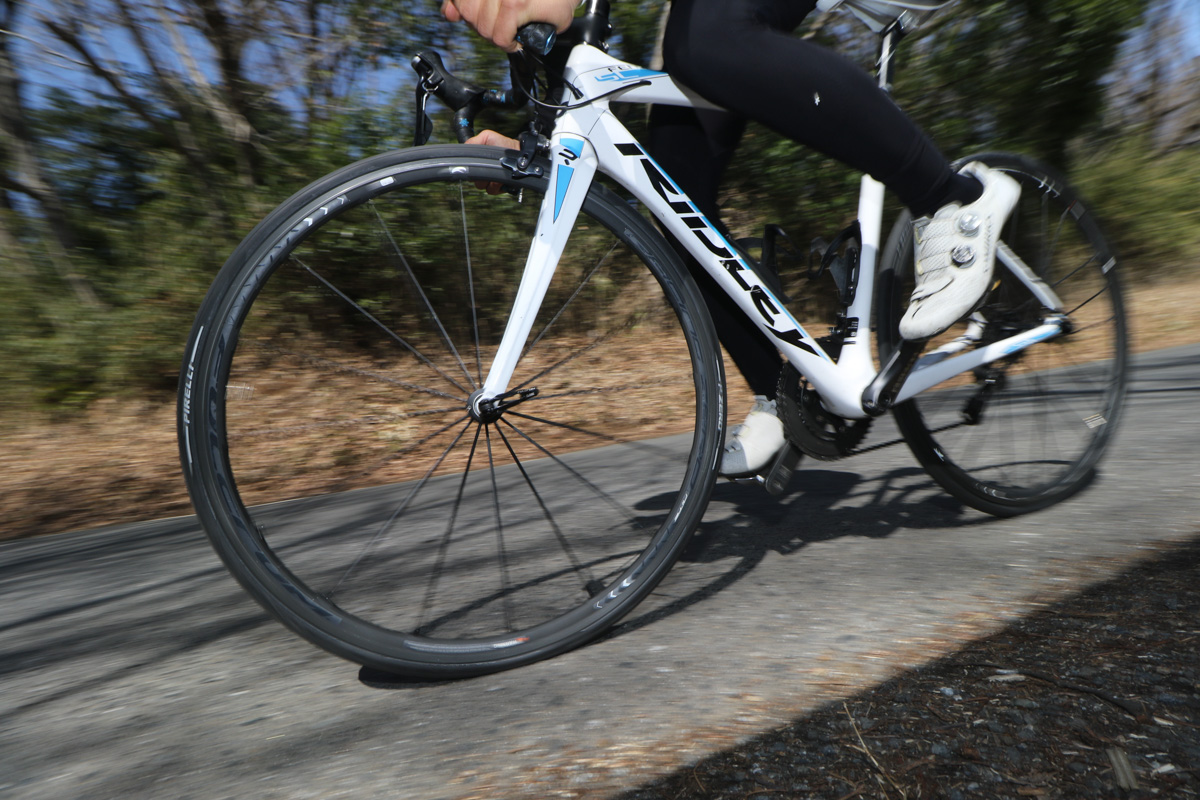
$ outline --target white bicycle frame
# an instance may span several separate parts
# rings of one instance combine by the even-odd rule
[[[611,177],[646,207],[689,252],[812,385],[829,411],[848,419],[864,419],[863,393],[878,373],[872,357],[871,316],[882,225],[884,186],[866,175],[862,180],[858,213],[862,243],[857,291],[845,315],[860,324],[847,334],[836,362],[800,324],[731,244],[653,160],[609,110],[611,102],[648,103],[701,108],[715,108],[665,74],[622,62],[587,44],[574,46],[564,72],[565,80],[581,94],[564,98],[573,106],[558,118],[551,139],[552,171],[518,293],[499,348],[476,404],[504,395],[596,170]],[[1051,289],[1002,242],[998,258],[1046,307],[1042,325],[965,353],[982,331],[980,324],[968,324],[966,333],[953,342],[921,357],[904,382],[895,401],[901,402],[944,381],[1061,333],[1065,322],[1062,305]]]

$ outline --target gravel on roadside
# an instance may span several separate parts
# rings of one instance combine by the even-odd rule
[[[1172,549],[1120,576],[1033,615],[924,668],[905,673],[877,687],[620,796],[622,800],[745,798],[756,800],[882,798],[1200,798],[1200,538],[1188,545]]]

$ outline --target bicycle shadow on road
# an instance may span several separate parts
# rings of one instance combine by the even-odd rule
[[[958,501],[944,494],[919,466],[905,466],[867,478],[854,471],[830,469],[815,461],[815,468],[797,470],[785,496],[772,498],[760,485],[719,482],[714,488],[706,517],[685,547],[683,553],[661,584],[621,623],[588,643],[586,647],[609,641],[668,618],[722,592],[753,572],[769,553],[792,555],[809,545],[848,536],[885,537],[903,528],[926,528],[952,530],[989,521],[990,517],[963,507]],[[439,683],[403,679],[363,667],[359,676],[362,683],[376,689],[417,689]],[[672,492],[643,498],[633,506],[640,512],[665,515],[676,497]]]
[[[684,610],[736,584],[754,571],[770,553],[791,557],[811,545],[847,537],[886,538],[901,530],[952,532],[1001,522],[969,507],[944,492],[917,463],[903,464],[890,454],[883,457],[893,463],[862,462],[863,472],[853,470],[853,460],[839,462],[840,469],[810,459],[801,463],[782,498],[771,497],[759,485],[719,482],[714,489],[707,516],[685,548],[676,566],[649,599],[599,641],[623,635]],[[1128,412],[1131,423],[1150,409],[1144,403],[1168,399],[1172,394],[1196,392],[1195,367],[1200,362],[1194,344],[1140,356],[1131,366],[1131,398],[1141,402]],[[874,430],[876,452],[899,442],[896,430],[891,426]],[[678,578],[689,565],[709,567],[705,580],[688,583]],[[1095,488],[1104,471],[1102,466],[1069,502],[1077,502]],[[671,497],[646,498],[639,509],[667,508]]]
[[[585,648],[608,642],[671,617],[721,593],[753,573],[772,552],[788,558],[811,545],[848,537],[882,539],[904,530],[955,532],[1001,521],[968,507],[942,491],[922,468],[914,464],[896,467],[869,477],[854,471],[830,469],[816,461],[816,467],[797,470],[786,494],[776,499],[758,485],[720,482],[714,487],[707,515],[664,580],[625,620],[586,644]],[[379,689],[417,689],[440,683],[408,680],[362,668],[359,678],[365,685]],[[665,494],[645,498],[635,506],[641,512],[668,511],[675,495]]]
[[[714,488],[709,513],[686,546],[674,570],[632,616],[595,641],[605,641],[639,629],[680,612],[733,586],[754,571],[771,552],[790,557],[811,545],[847,537],[885,538],[902,529],[953,531],[994,522],[994,518],[964,506],[960,501],[944,493],[919,466],[898,467],[870,478],[856,472],[822,468],[798,469],[785,495],[776,499],[758,485],[721,482]],[[689,565],[702,567],[703,581],[672,580]],[[667,501],[667,497],[646,498],[640,508]]]
[[[781,498],[772,497],[761,486],[721,482],[715,487],[709,507],[720,513],[723,505],[728,510],[723,519],[704,521],[683,557],[689,560],[709,560],[766,548],[787,555],[809,544],[849,535],[876,538],[886,536],[901,528],[948,528],[978,523],[991,519],[964,507],[961,502],[941,492],[921,468],[914,466],[895,469],[871,480],[855,472],[820,468],[801,469],[794,475],[787,494]]]

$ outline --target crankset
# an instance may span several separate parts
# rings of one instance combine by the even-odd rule
[[[856,420],[845,419],[829,412],[822,407],[819,397],[792,365],[786,364],[781,372],[777,392],[777,409],[789,440],[803,453],[819,460],[830,461],[847,456],[862,442],[870,427],[871,418]]]

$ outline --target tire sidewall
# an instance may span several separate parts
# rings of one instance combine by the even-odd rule
[[[704,302],[682,263],[658,232],[616,195],[594,183],[584,208],[638,248],[676,309],[697,368],[697,432],[684,483],[691,487],[647,549],[611,588],[612,600],[592,610],[567,612],[574,630],[564,630],[541,641],[460,655],[402,657],[395,646],[397,634],[347,616],[330,603],[315,599],[266,546],[241,502],[224,445],[223,392],[240,325],[262,284],[306,233],[301,222],[322,204],[343,194],[342,189],[450,164],[495,171],[504,149],[472,145],[454,145],[393,151],[352,164],[300,190],[259,223],[224,264],[201,307],[187,344],[179,385],[178,420],[181,462],[196,511],[217,553],[245,589],[277,619],[316,645],[357,663],[417,678],[464,677],[525,664],[575,647],[608,628],[638,604],[670,568],[703,513],[715,479],[724,425],[724,378],[717,344]],[[529,184],[543,192],[547,181],[533,178]],[[275,243],[286,237],[289,247],[282,251]]]

